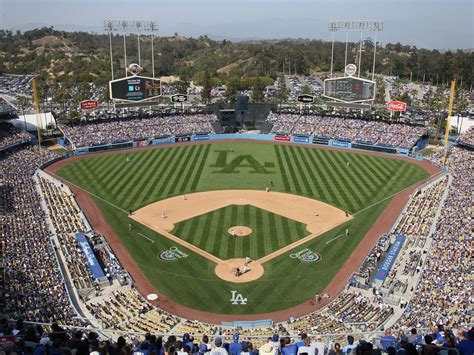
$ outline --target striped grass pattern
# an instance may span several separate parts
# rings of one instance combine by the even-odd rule
[[[187,145],[88,157],[67,164],[58,171],[59,175],[99,197],[95,201],[132,256],[153,285],[166,296],[181,304],[202,310],[230,314],[249,314],[280,310],[302,303],[324,289],[354,250],[388,203],[392,195],[428,176],[426,171],[408,162],[377,156],[291,145],[239,142],[220,142],[211,144]],[[250,283],[236,284],[222,281],[214,273],[215,263],[192,251],[179,246],[189,257],[173,262],[163,262],[158,257],[159,253],[177,244],[127,217],[125,210],[138,208],[168,197],[202,191],[230,189],[248,189],[265,190],[266,186],[275,191],[292,193],[317,199],[347,211],[356,216],[352,220],[264,264],[265,272],[262,278]],[[255,259],[307,235],[305,228],[299,223],[250,206],[230,206],[177,224],[173,233],[193,244],[223,259],[248,256]],[[303,263],[288,255],[305,247],[321,254],[321,260],[316,263]],[[254,234],[234,240],[226,232],[231,225],[245,225],[252,228]],[[236,290],[249,300],[246,306],[234,305],[229,301],[232,290]],[[227,174],[218,171],[242,159],[242,155],[251,156],[234,170],[226,168]],[[267,169],[266,173],[258,174],[248,161],[256,161]],[[325,243],[343,233],[350,227],[350,238],[339,238],[329,244]],[[220,151],[228,151],[225,161]]]
[[[416,166],[403,161],[359,154],[279,144],[274,145],[254,143],[221,143],[212,144],[176,147],[86,158],[67,165],[59,170],[58,174],[98,196],[126,210],[130,209],[134,210],[161,199],[186,193],[229,188],[238,189],[254,188],[263,190],[271,180],[274,184],[273,190],[292,193],[318,199],[345,210],[352,214],[398,191],[427,176],[425,172]],[[223,147],[238,147],[239,153],[250,155],[262,163],[267,162],[276,164],[272,174],[257,174],[244,166],[234,174],[218,174],[211,168],[217,157],[217,151]]]
[[[171,233],[188,242],[224,260],[232,258],[243,258],[247,256],[254,260],[258,259],[309,235],[304,224],[270,212],[263,210],[251,205],[232,205],[177,223]],[[234,237],[228,233],[228,229],[234,226],[246,226],[252,228],[252,232],[249,236]]]

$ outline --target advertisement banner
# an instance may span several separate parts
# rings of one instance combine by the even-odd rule
[[[193,138],[194,141],[198,141],[209,140],[210,138],[208,134],[204,135],[195,135]]]
[[[293,139],[294,142],[307,143],[309,143],[309,139],[308,137],[304,137],[294,136]]]
[[[81,101],[80,104],[81,110],[93,110],[99,107],[99,101],[97,100],[83,100],[85,101]]]
[[[150,143],[152,145],[157,145],[162,144],[173,143],[174,141],[172,137],[157,137],[153,139],[152,139]]]
[[[314,137],[312,142],[314,143],[312,144],[316,144],[327,145],[329,144],[329,140],[328,138],[318,137]]]
[[[409,149],[405,148],[398,148],[397,153],[397,154],[408,155],[409,153]]]
[[[85,234],[81,233],[75,233],[76,240],[84,254],[90,269],[93,275],[97,279],[104,279],[105,277],[104,271],[98,262],[94,253],[88,242]]]
[[[291,140],[291,136],[287,135],[276,135],[275,138],[275,140],[280,141],[289,141]]]
[[[148,140],[138,140],[140,141],[136,141],[134,142],[135,146],[136,147],[140,147],[147,146],[149,142]]]
[[[176,136],[175,138],[175,142],[187,142],[191,141],[191,136]]]
[[[375,277],[375,279],[383,282],[386,277],[390,271],[399,253],[403,246],[406,237],[400,233],[396,238],[394,243],[390,247],[390,248],[385,257]]]
[[[351,147],[351,143],[349,142],[340,141],[336,140],[331,140],[330,143],[331,146],[338,147],[349,148]]]
[[[387,103],[387,108],[392,111],[396,111],[401,112],[405,111],[407,107],[407,104],[403,102],[399,101],[392,101]]]

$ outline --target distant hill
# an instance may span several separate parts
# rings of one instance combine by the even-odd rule
[[[298,39],[234,42],[225,39],[214,40],[205,35],[194,39],[177,35],[168,37],[155,37],[155,76],[178,76],[185,86],[190,81],[200,84],[206,75],[210,76],[214,83],[224,83],[230,78],[263,77],[276,78],[283,70],[287,74],[308,75],[315,72],[329,72],[331,56],[331,43],[319,40]],[[47,82],[43,90],[53,90],[57,96],[59,91],[67,91],[74,87],[74,94],[80,99],[80,92],[86,92],[91,84],[103,86],[111,79],[108,35],[85,32],[68,32],[56,30],[52,27],[44,27],[22,32],[0,30],[0,73],[27,74],[37,74],[39,82]],[[382,47],[378,47],[376,61],[376,72],[399,77],[403,79],[423,80],[433,83],[446,83],[455,78],[463,78],[463,85],[468,88],[473,82],[474,53],[470,51],[442,52],[418,48],[397,43],[389,43]],[[124,76],[123,36],[116,34],[112,38],[115,78]],[[140,42],[141,54],[140,62],[144,69],[143,75],[151,75],[151,38],[143,35]],[[363,43],[361,75],[371,77],[373,44],[368,38]],[[137,36],[127,36],[127,63],[138,62]],[[345,43],[335,42],[334,71],[343,71]],[[348,62],[358,63],[358,44],[350,42]]]

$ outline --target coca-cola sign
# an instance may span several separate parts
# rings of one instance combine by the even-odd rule
[[[407,104],[403,102],[399,101],[392,101],[387,104],[387,108],[392,111],[405,111],[407,107]]]

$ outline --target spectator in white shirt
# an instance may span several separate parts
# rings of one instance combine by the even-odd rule
[[[215,339],[214,344],[215,346],[211,349],[210,354],[213,355],[228,355],[228,353],[226,349],[224,348],[222,348],[222,338],[219,337]]]
[[[316,349],[317,349],[316,355],[324,355],[325,353],[325,344],[322,340],[321,336],[319,334],[316,338],[316,342],[312,343],[312,346]]]

